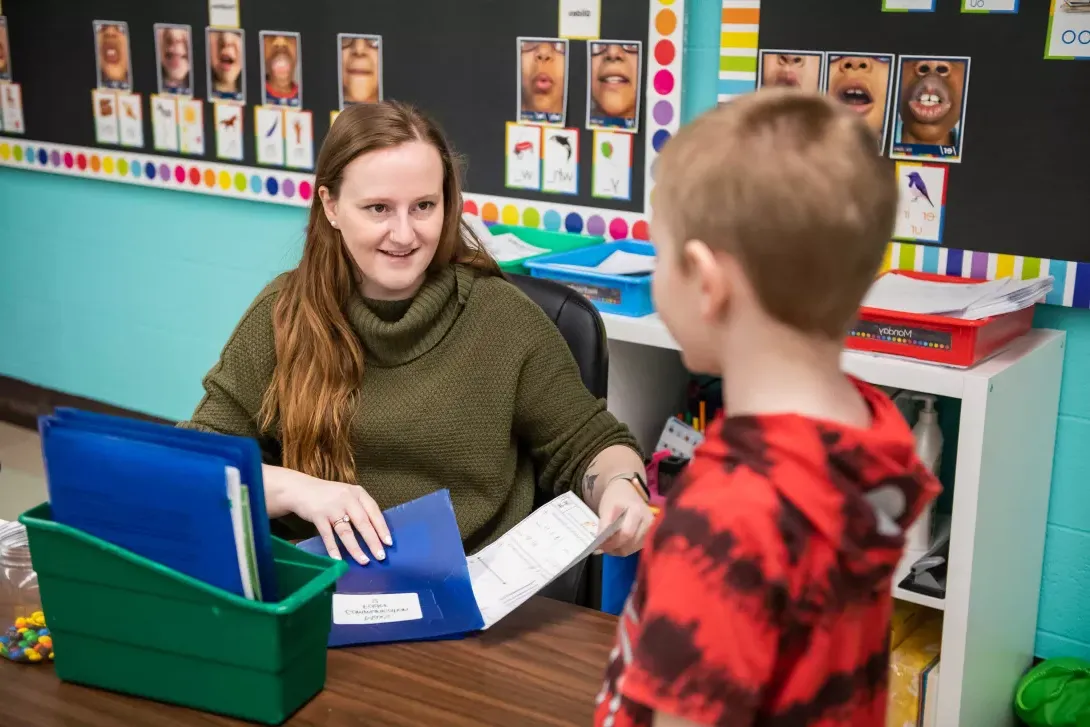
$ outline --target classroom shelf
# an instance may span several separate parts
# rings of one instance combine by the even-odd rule
[[[897,586],[909,574],[912,565],[917,556],[913,554],[903,557],[897,568],[893,580],[893,594],[895,599],[941,611],[945,610],[945,599],[926,596]]]
[[[995,356],[969,369],[956,369],[915,361],[855,352],[844,352],[841,365],[846,372],[874,384],[961,400],[953,494],[946,598],[937,600],[895,587],[911,565],[901,562],[894,583],[894,597],[944,612],[942,663],[936,724],[999,727],[1014,725],[1009,702],[1018,679],[1033,663],[1045,533],[1065,341],[1062,331],[1035,329]],[[652,447],[667,417],[679,411],[684,399],[684,370],[674,341],[656,315],[639,318],[603,315],[610,346],[609,409],[634,430],[644,448]]]

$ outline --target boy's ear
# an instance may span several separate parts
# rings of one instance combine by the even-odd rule
[[[700,317],[707,322],[717,322],[726,311],[731,301],[733,291],[730,279],[726,272],[722,255],[715,253],[705,242],[698,240],[691,240],[686,242],[683,249],[684,263],[700,293]]]

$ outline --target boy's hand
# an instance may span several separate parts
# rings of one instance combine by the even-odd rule
[[[624,521],[620,529],[602,545],[601,551],[607,554],[624,557],[642,549],[644,539],[653,519],[652,513],[648,505],[632,483],[625,479],[615,479],[608,483],[601,496],[598,507],[600,533],[624,513]]]

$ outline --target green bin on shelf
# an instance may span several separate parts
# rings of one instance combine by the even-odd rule
[[[39,505],[18,518],[27,527],[33,564],[38,577],[43,607],[54,644],[56,674],[63,680],[267,724],[280,724],[325,687],[327,643],[331,620],[331,597],[337,579],[348,569],[345,563],[308,554],[274,537],[273,550],[280,591],[278,602],[254,602],[211,586],[77,530],[54,522],[48,504]]]
[[[500,267],[504,272],[512,274],[529,274],[524,262],[542,255],[568,251],[605,242],[605,238],[601,236],[594,236],[519,226],[496,224],[490,227],[490,232],[494,235],[509,233],[513,234],[527,244],[544,249],[542,254],[499,263]]]

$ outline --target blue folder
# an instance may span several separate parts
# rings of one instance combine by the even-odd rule
[[[263,490],[262,463],[260,450],[254,439],[186,429],[145,421],[96,413],[59,406],[50,420],[66,422],[70,426],[83,430],[103,433],[221,457],[239,470],[242,483],[248,487],[255,553],[260,583],[260,592],[258,600],[271,601],[279,598],[274,559],[272,553],[271,535]]]
[[[164,425],[61,408],[56,415],[39,420],[52,511],[56,521],[72,526],[238,595],[244,595],[226,489],[226,467],[235,467],[249,490],[256,559],[261,589],[258,598],[275,599],[277,594],[268,520],[265,510],[258,448],[252,440],[180,429]]]
[[[441,490],[383,512],[394,541],[384,561],[372,560],[366,567],[356,563],[341,545],[341,556],[349,565],[349,571],[336,583],[336,596],[397,595],[419,603],[420,618],[383,623],[355,624],[333,623],[329,639],[330,647],[362,644],[452,638],[483,628],[484,623],[473,592],[466,559],[449,492]],[[300,548],[313,554],[328,555],[321,538],[316,537],[298,544]],[[368,549],[357,533],[357,540],[366,553]]]

